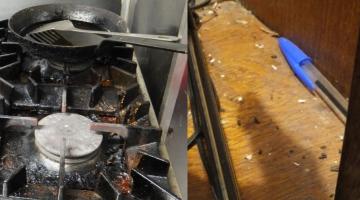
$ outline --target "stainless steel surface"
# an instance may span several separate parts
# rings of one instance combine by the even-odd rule
[[[187,140],[187,91],[186,84],[185,82],[179,93],[174,110],[174,114],[172,115],[171,120],[169,126],[170,130],[167,135],[165,143],[168,151],[169,157],[170,162],[171,162],[174,169],[174,173],[176,177],[179,184],[179,188],[183,199],[187,199],[187,185],[188,179],[187,172],[188,167],[186,146]]]
[[[101,0],[60,0],[62,1],[56,0],[12,0],[10,1],[3,1],[0,5],[0,19],[6,19],[10,17],[11,15],[20,10],[25,8],[37,5],[53,3],[71,3],[88,5],[102,8],[107,9],[118,14],[120,13],[121,9],[121,0],[105,0],[107,1]]]
[[[81,115],[72,113],[55,113],[47,116],[39,121],[39,127],[35,131],[35,142],[41,152],[46,156],[55,161],[60,161],[60,157],[63,143],[59,142],[66,138],[66,151],[65,153],[66,163],[75,163],[84,162],[94,157],[94,155],[99,148],[103,139],[102,135],[90,130],[90,126],[91,120]]]
[[[186,76],[187,66],[187,62],[188,56],[183,54],[174,54],[170,69],[169,75],[167,79],[166,87],[164,93],[162,104],[161,104],[159,117],[160,119],[160,125],[164,132],[168,132],[169,127],[172,117],[174,114],[174,110],[177,99],[179,97],[179,93],[183,82],[186,82],[187,78]],[[187,26],[187,12],[185,11],[182,17],[182,22],[180,28],[179,38],[182,38],[181,41],[182,44],[187,44],[187,35],[188,31]],[[166,137],[163,137],[163,141],[166,142]]]
[[[173,165],[170,165],[169,169],[169,173],[168,175],[170,187],[173,192],[180,197],[185,200],[187,199],[187,165],[186,157],[184,157],[185,161],[180,163],[176,166],[177,170],[180,169],[180,173],[181,172],[185,171],[185,173],[181,173],[178,175],[175,174],[175,170]],[[139,65],[138,65],[136,70],[137,78],[141,91],[142,95],[144,96],[145,100],[149,100],[152,106],[150,106],[149,115],[149,119],[152,126],[157,128],[161,127],[159,125],[158,119],[155,112],[153,104],[150,100],[148,89],[145,84],[144,80],[145,80],[141,69]],[[159,146],[161,156],[166,159],[170,159],[169,156],[169,150],[171,151],[175,151],[180,150],[181,152],[182,147],[179,148],[179,145],[185,147],[183,148],[187,148],[186,147],[179,142],[177,144],[177,148],[174,148],[168,149],[166,144],[162,143]],[[178,180],[182,178],[186,178],[186,182]],[[138,64],[137,56],[135,54],[134,59]],[[186,138],[186,132],[182,132],[184,133]],[[166,134],[163,131],[162,134]],[[185,191],[186,193],[182,193]],[[178,189],[181,188],[180,190]]]
[[[187,0],[123,0],[121,4],[125,5],[121,16],[128,22],[130,32],[134,33],[157,34],[163,34],[167,35],[178,36],[180,26],[184,10],[187,9],[186,4]],[[136,47],[136,52],[141,69],[144,75],[146,73],[145,80],[151,99],[154,105],[155,112],[159,117],[160,108],[170,70],[171,63],[173,59],[173,53],[160,50],[150,49],[140,47]]]
[[[160,121],[160,125],[164,133],[168,133],[163,135],[162,140],[168,148],[169,158],[173,165],[177,179],[180,184],[180,190],[184,199],[187,199],[187,149],[185,144],[187,143],[187,69],[187,62],[188,56],[183,54],[174,54],[166,84],[166,88],[165,88],[159,115]],[[188,36],[187,18],[188,14],[186,8],[183,13],[180,27],[178,37],[182,38],[180,43],[187,44]]]

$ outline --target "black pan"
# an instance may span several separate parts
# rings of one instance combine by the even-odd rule
[[[26,36],[33,30],[44,24],[64,20],[70,20],[74,22],[79,23],[86,28],[115,32],[127,32],[126,25],[123,19],[114,13],[103,9],[81,5],[67,4],[48,4],[24,9],[18,12],[11,17],[8,22],[9,30],[9,39],[18,42],[23,46],[24,50],[34,55],[52,60],[57,62],[74,63],[84,62],[94,58],[98,52],[101,52],[101,43],[99,47],[97,44],[85,46],[80,46],[58,45],[37,42]],[[104,42],[108,46],[110,41]]]

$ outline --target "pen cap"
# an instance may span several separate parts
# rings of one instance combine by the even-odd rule
[[[286,57],[287,60],[292,69],[295,74],[301,81],[310,91],[314,91],[316,88],[316,86],[314,82],[313,81],[303,69],[301,66],[290,57]]]
[[[306,62],[310,62],[312,61],[310,57],[302,51],[302,50],[289,40],[283,37],[280,37],[278,40],[280,48],[284,54],[285,55],[290,56],[294,62],[298,63],[300,66],[306,63]]]

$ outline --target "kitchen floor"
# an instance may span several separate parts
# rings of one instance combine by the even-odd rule
[[[281,199],[309,200],[330,199],[334,196],[344,129],[344,124],[337,118],[320,98],[310,93],[294,75],[278,48],[276,33],[270,30],[237,2],[226,1],[221,3],[213,3],[198,12],[201,17],[202,26],[199,33],[208,63],[208,67],[216,88],[221,104],[221,122],[224,127],[237,177],[240,192],[245,200]],[[211,199],[211,191],[196,148],[192,148],[188,153],[189,172],[188,183],[189,199]],[[188,132],[192,133],[191,120],[189,116],[189,123]]]

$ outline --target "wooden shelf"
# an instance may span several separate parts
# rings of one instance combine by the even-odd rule
[[[216,8],[212,5],[199,11],[203,24],[199,32],[207,58],[209,71],[214,82],[221,104],[221,111],[222,122],[227,138],[241,193],[245,200],[280,199],[330,199],[335,191],[337,175],[334,169],[340,160],[340,150],[345,126],[336,117],[321,99],[310,93],[293,74],[283,57],[278,47],[274,33],[267,28],[248,11],[239,4],[234,2],[218,3]],[[188,153],[189,167],[189,177],[188,181],[189,199],[209,199],[211,195],[210,188],[196,148]],[[189,117],[189,133],[192,133],[191,117]]]

